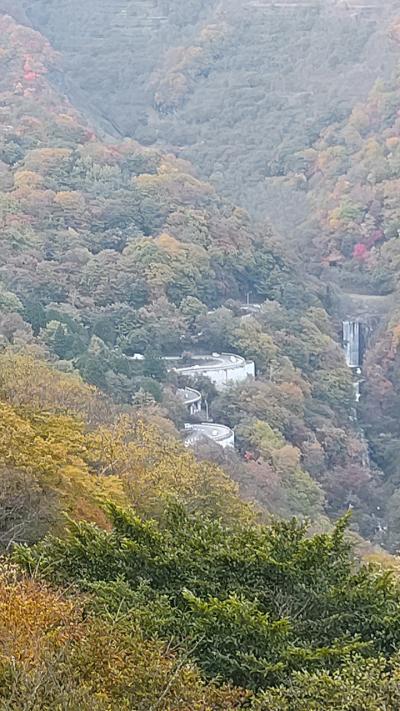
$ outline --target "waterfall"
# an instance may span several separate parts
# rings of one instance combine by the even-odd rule
[[[360,321],[343,321],[343,347],[344,347],[347,365],[351,368],[360,368],[362,363],[361,331],[361,325]]]
[[[350,320],[348,321],[343,321],[343,346],[348,367],[353,370],[354,378],[353,383],[356,405],[352,411],[351,418],[356,424],[358,419],[357,414],[357,406],[361,398],[362,366],[364,350],[365,327],[360,320]],[[358,432],[359,440],[362,446],[360,454],[362,467],[368,468],[370,464],[369,447],[363,428],[358,424]]]
[[[369,468],[370,464],[370,455],[369,444],[364,431],[360,426],[359,430],[360,434],[359,435],[361,443],[363,447],[361,454],[361,463],[364,468]]]

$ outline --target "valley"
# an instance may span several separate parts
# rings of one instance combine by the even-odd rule
[[[306,711],[399,711],[400,402],[400,76],[399,72],[400,18],[395,0],[270,0],[0,0],[0,639],[0,707],[12,711]]]
[[[391,77],[397,49],[391,31],[395,5],[361,7],[360,3],[249,3],[232,0],[223,7],[212,2],[194,2],[175,15],[168,1],[111,6],[101,0],[87,6],[54,0],[47,4],[22,2],[13,11],[24,22],[46,32],[61,53],[46,69],[46,85],[36,89],[42,109],[46,110],[47,93],[67,94],[90,144],[84,145],[80,136],[62,138],[50,163],[36,166],[42,174],[40,190],[52,190],[71,206],[60,222],[56,205],[49,204],[52,220],[43,223],[38,212],[36,226],[48,231],[53,223],[59,231],[59,246],[42,245],[41,268],[49,273],[46,286],[30,284],[30,267],[26,268],[8,251],[6,288],[15,289],[42,347],[80,371],[82,376],[123,404],[133,401],[142,413],[155,407],[180,430],[186,421],[175,401],[175,388],[191,386],[182,376],[174,380],[162,363],[165,358],[198,353],[236,353],[256,363],[257,381],[218,395],[199,375],[192,386],[200,392],[204,406],[196,420],[207,418],[236,431],[238,464],[226,463],[227,471],[241,470],[243,454],[280,472],[286,467],[311,489],[300,510],[316,519],[345,512],[352,499],[354,527],[363,535],[385,545],[375,510],[386,516],[381,494],[381,458],[374,458],[365,466],[365,444],[353,420],[354,388],[342,354],[342,320],[357,320],[368,334],[365,373],[356,405],[369,433],[370,394],[377,372],[370,365],[394,307],[394,297],[380,293],[369,280],[367,261],[351,263],[335,245],[338,267],[324,267],[328,229],[323,225],[319,244],[316,205],[333,181],[318,170],[319,141],[353,120],[354,102],[366,100],[375,80]],[[321,41],[328,27],[333,42],[341,42],[342,81],[334,81],[339,65],[332,62],[333,45],[328,48],[333,81],[328,82]],[[186,130],[182,122],[197,94],[211,93],[190,129],[195,141],[181,141]],[[94,78],[103,66],[106,83],[113,77],[107,49],[111,48],[118,69],[106,102],[101,97],[105,83],[84,81],[85,70]],[[273,511],[299,513],[299,501],[288,503],[285,482],[280,479]],[[270,166],[262,179],[253,164],[247,176],[242,171],[252,154],[259,161],[262,154]],[[235,117],[241,100],[265,122],[274,121],[273,131],[245,113],[241,124]],[[57,275],[67,254],[77,272],[62,283]],[[178,60],[185,82],[175,97],[172,81]],[[255,471],[253,484],[245,486],[249,497],[264,501]],[[242,321],[241,306],[250,295],[259,306]],[[220,132],[212,116],[203,113],[208,104],[225,132],[218,148],[213,142]],[[228,188],[229,170],[249,197]],[[242,206],[234,209],[214,192],[215,187]],[[219,161],[225,142],[238,158]],[[231,128],[218,101],[230,101]],[[71,231],[76,257],[65,241],[65,230]],[[50,132],[40,138],[41,146],[55,144]],[[261,54],[269,72],[255,71]],[[347,293],[352,281],[361,293],[357,298]],[[170,141],[172,124],[179,131],[180,141]],[[223,92],[216,91],[222,77],[230,77]],[[272,190],[273,200],[260,197],[259,190]],[[21,158],[8,168],[19,175]],[[63,26],[72,22],[73,32],[63,36]],[[209,177],[214,188],[198,180],[197,175]],[[292,43],[279,45],[278,38],[289,36]],[[288,238],[282,220],[292,222]],[[163,90],[174,105],[163,105]],[[208,154],[213,172],[203,169]],[[330,101],[336,115],[324,114]],[[317,122],[311,130],[309,106]],[[147,146],[128,141],[129,133]],[[235,45],[247,50],[243,55],[233,52]],[[174,49],[184,35],[187,46]],[[158,65],[161,55],[166,59],[162,73]],[[264,227],[267,215],[276,228]],[[218,165],[224,180],[214,179]],[[127,109],[133,93],[135,110]],[[311,76],[304,61],[314,68]]]

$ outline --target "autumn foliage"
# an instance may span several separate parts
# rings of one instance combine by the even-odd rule
[[[239,691],[218,688],[203,683],[199,673],[191,662],[184,658],[179,659],[159,641],[145,641],[139,631],[127,630],[118,618],[108,621],[85,615],[85,598],[67,597],[60,591],[55,591],[38,582],[21,577],[15,569],[5,567],[0,576],[0,697],[1,703],[16,708],[24,708],[28,699],[33,709],[63,708],[103,711],[107,709],[136,709],[146,711],[150,708],[173,711],[210,710],[221,711],[238,709],[244,694]]]

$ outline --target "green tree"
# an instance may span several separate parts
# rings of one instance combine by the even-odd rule
[[[133,512],[109,504],[108,511],[113,528],[107,531],[85,523],[70,524],[66,538],[49,537],[30,549],[18,546],[13,557],[29,571],[59,583],[74,584],[101,596],[97,601],[105,612],[117,609],[135,624],[140,623],[147,632],[172,640],[188,651],[208,676],[228,680],[255,690],[282,686],[290,696],[299,674],[337,674],[353,655],[359,652],[365,660],[384,657],[389,661],[399,642],[400,590],[394,577],[370,566],[354,563],[354,553],[346,534],[346,522],[342,520],[331,533],[308,536],[307,527],[294,521],[258,527],[238,525],[227,528],[217,521],[188,515],[174,503],[160,521],[142,520]]]

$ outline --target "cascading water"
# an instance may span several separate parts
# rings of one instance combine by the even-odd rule
[[[358,405],[361,397],[361,379],[364,350],[364,332],[365,328],[362,322],[358,320],[343,321],[343,346],[348,367],[352,369],[356,376],[353,384],[355,395],[355,400]],[[370,463],[368,443],[363,430],[359,424],[359,438],[362,444],[361,463],[363,467],[368,467]],[[357,423],[357,408],[355,407],[351,418]]]
[[[360,321],[343,321],[343,347],[344,347],[347,365],[351,368],[360,368],[362,363],[361,325]]]

